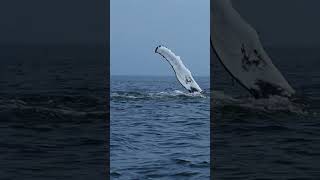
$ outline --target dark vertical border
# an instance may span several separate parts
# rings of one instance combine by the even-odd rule
[[[212,48],[211,47],[211,34],[209,40],[210,46],[209,44],[210,52],[210,179],[213,179],[214,167],[214,145],[214,140],[213,136],[214,130],[214,120],[215,122],[214,113],[214,106],[213,91],[214,83],[213,79],[214,75],[214,70],[213,72],[214,65],[213,67],[214,57],[215,57],[213,53],[214,53]],[[210,34],[211,32],[212,27],[211,18],[211,12],[213,8],[212,5],[214,4],[210,2],[210,24]]]
[[[106,175],[107,175],[106,179],[110,180],[110,0],[105,0],[105,8],[106,6],[105,15],[105,27],[106,31],[105,36],[105,46],[105,61],[107,61],[106,73],[107,81],[108,82],[100,82],[103,83],[107,83],[106,90],[106,103],[107,101],[106,108],[106,112],[107,110],[106,116],[107,114],[106,121],[106,172],[107,170]]]
[[[108,0],[106,0],[106,31],[107,29],[106,36],[106,59],[108,66],[107,68],[106,66],[107,72],[108,81],[107,94],[107,123],[107,146],[107,179],[110,179],[110,1]]]

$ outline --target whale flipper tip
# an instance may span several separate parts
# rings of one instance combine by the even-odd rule
[[[156,47],[155,52],[156,54],[157,52],[157,50],[163,46],[161,45],[160,45]]]

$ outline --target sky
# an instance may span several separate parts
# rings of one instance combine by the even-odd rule
[[[0,44],[22,44],[45,43],[106,43],[106,33],[108,30],[106,25],[108,21],[107,1],[103,0],[8,0],[4,1],[0,1]]]
[[[260,37],[263,41],[265,46],[284,47],[309,47],[315,46],[320,47],[320,25],[319,21],[320,17],[320,13],[319,9],[320,5],[320,0],[233,0],[233,5],[240,13],[243,18],[257,30],[260,35]]]
[[[177,55],[179,55],[186,66],[194,76],[208,76],[210,73],[209,61],[210,63],[210,7],[209,0],[188,1],[182,0],[111,0],[110,9],[110,69],[111,75],[148,75],[173,76],[174,74],[169,64],[159,55],[154,52],[155,48],[159,45],[164,45],[170,49]]]

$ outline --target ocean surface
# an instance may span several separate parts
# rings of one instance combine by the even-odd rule
[[[0,171],[1,179],[24,179],[28,180],[57,179],[105,179],[107,175],[107,125],[108,109],[107,105],[108,75],[105,48],[101,46],[89,46],[33,45],[23,46],[7,45],[0,48],[1,65],[0,70]],[[299,98],[294,102],[278,97],[261,100],[254,100],[224,71],[219,62],[215,62],[213,78],[213,115],[211,140],[213,144],[212,153],[213,179],[317,179],[320,175],[320,98],[319,49],[313,48],[288,49],[282,48],[266,48],[276,65],[299,94]],[[185,92],[174,77],[133,77],[117,76],[111,78],[111,115],[111,171],[111,179],[209,179],[210,158],[209,81],[209,77],[194,77],[206,93],[202,96],[193,96]]]
[[[107,173],[106,169],[107,163],[107,120],[108,113],[107,100],[108,80],[108,65],[105,48],[100,45],[85,46],[79,45],[2,45],[0,49],[1,64],[0,69],[0,173],[0,179],[48,180],[53,179],[75,179],[79,180],[94,179],[106,179]]]
[[[267,48],[267,51],[273,60],[274,63],[283,74],[292,86],[298,93],[298,98],[292,102],[288,99],[274,96],[268,99],[256,100],[251,98],[246,91],[235,82],[234,83],[218,61],[214,61],[213,96],[213,106],[212,137],[213,147],[212,151],[213,165],[213,179],[243,179],[247,180],[254,179],[319,179],[320,175],[320,74],[319,70],[320,64],[320,58],[319,49],[315,48]]]
[[[110,144],[110,169],[111,179],[162,179],[166,180],[173,179],[193,179],[198,180],[205,179],[209,179],[210,173],[210,91],[209,77],[194,77],[202,89],[206,91],[203,95],[193,95],[189,93],[179,84],[174,76],[170,77],[144,76],[111,76],[111,82],[110,123],[111,127]]]

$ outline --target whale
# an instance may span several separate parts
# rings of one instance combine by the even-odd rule
[[[267,98],[275,95],[287,97],[291,97],[295,95],[295,91],[274,64],[269,56],[263,47],[257,32],[250,24],[246,22],[234,8],[230,0],[213,0],[211,6],[211,15],[210,22],[211,20],[210,44],[215,56],[221,63],[226,70],[233,78],[256,98]]]
[[[162,45],[160,45],[156,47],[155,52],[156,53],[162,56],[171,66],[179,83],[186,89],[191,93],[202,93],[203,91],[194,79],[191,72],[190,71],[183,63],[180,57],[174,54],[171,50],[166,47]]]

